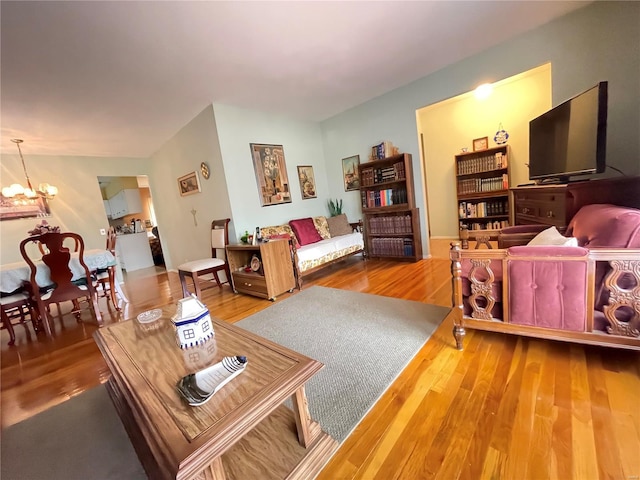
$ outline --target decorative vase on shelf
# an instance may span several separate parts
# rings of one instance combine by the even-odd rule
[[[245,230],[245,232],[241,238],[240,239],[243,244],[248,244],[249,242],[249,234],[247,230]]]

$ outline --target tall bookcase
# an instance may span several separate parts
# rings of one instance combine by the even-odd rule
[[[508,145],[483,150],[455,155],[456,179],[459,223],[460,228],[467,228],[472,236],[479,234],[493,236],[502,228],[508,226],[511,210],[509,200],[510,170]]]
[[[364,225],[364,234],[366,251],[369,258],[383,258],[407,261],[417,261],[422,259],[422,248],[420,228],[419,210],[415,205],[411,154],[404,153],[360,164],[358,168]]]

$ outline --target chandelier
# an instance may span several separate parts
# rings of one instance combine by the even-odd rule
[[[20,146],[23,141],[22,139],[11,139],[17,146],[26,179],[27,186],[25,187],[17,183],[13,184],[8,187],[3,187],[1,192],[3,197],[10,198],[30,198],[43,197],[47,199],[53,199],[58,192],[58,188],[47,183],[40,183],[37,191],[33,188],[28,174]]]

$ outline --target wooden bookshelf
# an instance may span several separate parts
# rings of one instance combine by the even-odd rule
[[[382,258],[406,261],[417,261],[422,259],[422,250],[419,211],[415,206],[412,166],[412,158],[410,154],[399,154],[386,158],[373,160],[359,165],[359,173],[362,211],[364,219],[364,233],[366,253],[369,258]]]
[[[480,151],[462,153],[455,156],[456,179],[459,225],[461,229],[466,228],[472,237],[479,234],[495,236],[500,229],[509,226],[511,210],[509,196],[510,174],[509,151],[508,145],[505,145]]]

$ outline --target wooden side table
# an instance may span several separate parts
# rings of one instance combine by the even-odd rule
[[[254,245],[230,245],[226,246],[227,259],[230,267],[234,292],[239,292],[275,301],[277,296],[285,292],[292,292],[296,285],[291,254],[288,241],[284,239],[280,239]],[[253,258],[258,258],[257,263]]]

